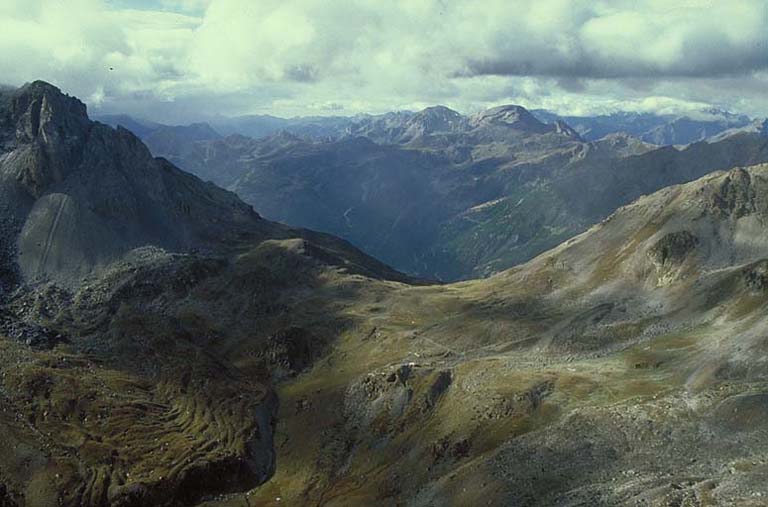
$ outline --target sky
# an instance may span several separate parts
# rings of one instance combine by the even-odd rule
[[[42,78],[83,99],[95,113],[126,113],[151,120],[175,123],[194,121],[218,115],[273,114],[281,116],[376,113],[442,104],[467,113],[507,103],[577,115],[608,113],[621,110],[678,114],[713,107],[757,117],[768,116],[768,0],[144,0],[0,0],[0,81],[14,85]]]

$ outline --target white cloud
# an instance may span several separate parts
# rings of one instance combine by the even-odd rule
[[[1,79],[17,84],[41,77],[104,108],[184,119],[204,114],[266,112],[282,114],[322,114],[330,103],[337,112],[377,111],[444,103],[467,111],[506,101],[578,111],[654,107],[685,109],[712,104],[768,115],[768,99],[763,97],[768,61],[768,0],[480,0],[347,0],[341,3],[319,0],[144,0],[141,11],[115,7],[100,0],[4,0],[0,6],[0,56],[8,63]]]

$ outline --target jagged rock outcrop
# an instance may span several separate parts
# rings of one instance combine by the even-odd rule
[[[682,262],[690,252],[694,250],[699,241],[697,237],[688,231],[681,231],[668,233],[656,242],[648,251],[649,257],[660,267],[664,267],[671,264],[678,264]]]
[[[737,169],[723,179],[719,186],[709,196],[711,206],[725,214],[734,216],[738,218],[755,212],[762,203],[762,193],[758,201],[758,193],[752,184],[751,174],[743,169]]]

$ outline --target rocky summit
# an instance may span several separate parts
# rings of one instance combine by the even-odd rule
[[[689,148],[705,154],[712,163],[699,167],[673,147],[646,158],[646,146],[623,135],[586,146],[576,139],[567,149],[588,150],[597,161],[606,150],[624,153],[612,170],[631,181],[634,197],[612,201],[584,231],[518,265],[483,279],[445,284],[407,277],[335,237],[266,221],[236,196],[158,159],[130,132],[90,121],[82,103],[44,82],[2,92],[0,178],[3,259],[0,333],[0,505],[16,507],[81,506],[179,506],[242,507],[258,505],[381,506],[505,505],[574,506],[763,505],[768,495],[766,292],[768,288],[768,164],[714,170],[713,164],[762,153],[746,133]],[[654,179],[677,167],[686,183],[671,185],[630,177],[640,162],[656,161]],[[419,155],[357,137],[341,147],[355,154],[362,146],[379,157]],[[529,119],[517,110],[500,110],[485,120],[495,129],[515,128]],[[262,156],[293,149],[323,159],[298,139],[281,135],[280,148],[260,144]],[[605,171],[590,176],[587,165],[573,170],[596,194],[610,186]],[[423,125],[451,126],[451,113],[440,110]],[[553,178],[552,188],[565,195],[570,180]],[[498,203],[478,204],[478,216]],[[226,138],[250,147],[250,140]]]

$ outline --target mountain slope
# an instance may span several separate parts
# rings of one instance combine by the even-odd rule
[[[618,210],[608,220],[524,265],[485,280],[389,292],[366,312],[350,314],[359,322],[359,330],[343,334],[314,369],[280,386],[282,427],[277,433],[286,443],[278,451],[279,466],[274,479],[251,495],[249,502],[267,502],[279,496],[287,503],[333,505],[473,505],[480,499],[489,505],[565,506],[570,505],[760,505],[768,459],[764,405],[768,384],[763,362],[768,351],[765,284],[768,165],[713,174],[689,184],[664,189]],[[329,428],[321,435],[303,433],[305,427]],[[242,498],[208,505],[248,505]]]
[[[233,194],[181,171],[163,159],[155,159],[137,137],[121,127],[116,130],[88,120],[83,104],[45,83],[35,82],[16,92],[5,115],[17,124],[16,139],[8,144],[0,159],[0,190],[11,218],[21,229],[18,239],[18,255],[21,272],[27,280],[53,279],[59,282],[75,282],[80,277],[105,266],[133,248],[150,244],[173,251],[208,250],[246,239],[254,240],[303,234],[264,220]],[[350,256],[359,255],[350,248]]]
[[[582,231],[606,217],[619,207],[639,197],[670,185],[693,180],[713,171],[768,161],[768,143],[760,136],[744,134],[714,144],[698,143],[681,150],[667,147],[635,155],[614,158],[601,156],[600,149],[590,146],[563,166],[508,191],[508,195],[467,211],[445,224],[441,232],[441,242],[477,274],[489,274],[526,260]]]
[[[390,286],[409,279],[334,237],[265,221],[235,196],[178,169],[165,160],[152,158],[147,148],[130,132],[90,121],[82,102],[41,81],[0,94],[0,203],[0,282],[0,432],[5,436],[0,455],[0,504],[14,506],[190,505],[214,495],[243,491],[266,481],[274,471],[273,433],[277,404],[271,380],[301,371],[346,324],[334,307],[355,296],[349,286],[367,279],[372,286]],[[307,310],[309,292],[324,289],[338,296]],[[236,359],[226,353],[236,343],[250,352]]]

